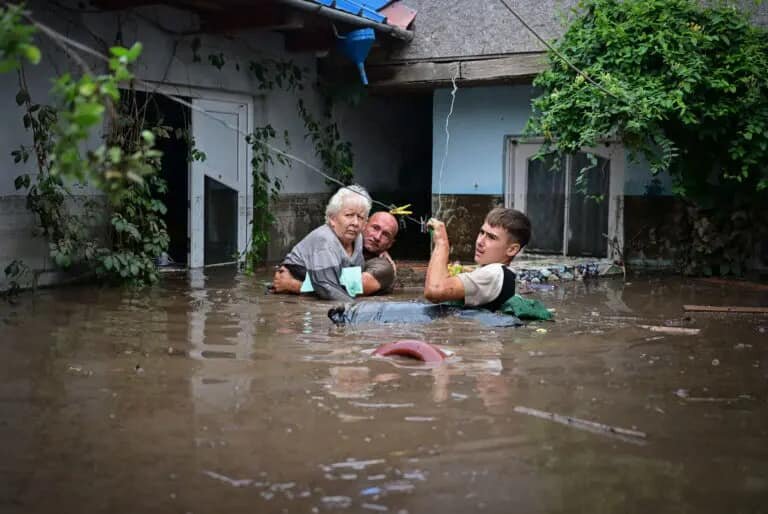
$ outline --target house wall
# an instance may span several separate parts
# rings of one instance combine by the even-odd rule
[[[485,213],[474,213],[477,208],[485,209],[503,203],[506,136],[521,134],[531,113],[531,102],[536,92],[530,84],[501,86],[462,88],[458,89],[448,125],[450,136],[447,155],[445,126],[451,103],[451,89],[439,89],[434,92],[433,128],[432,204],[434,213],[438,209],[438,197],[442,196],[444,217],[452,222],[447,224],[457,258],[471,259],[476,226],[467,226]],[[642,216],[645,211],[653,208],[654,200],[643,200],[654,177],[650,174],[647,162],[633,160],[625,153],[624,193],[626,198],[640,198],[632,203],[631,216]],[[670,195],[670,184],[669,176],[659,175],[659,190],[655,194]],[[625,225],[634,226],[635,220],[625,218]]]
[[[200,35],[199,62],[193,62],[192,36],[180,36],[179,32],[194,30],[199,26],[196,16],[187,12],[160,6],[121,12],[81,13],[63,3],[33,2],[27,5],[35,18],[74,39],[103,52],[119,38],[126,47],[140,40],[145,49],[134,70],[138,78],[152,83],[172,86],[182,95],[201,98],[233,95],[249,99],[254,103],[256,115],[252,126],[270,124],[280,133],[289,132],[290,152],[313,165],[322,168],[297,112],[297,99],[302,98],[319,120],[321,99],[313,86],[316,81],[316,58],[310,54],[286,54],[282,36],[274,33],[244,33],[232,37]],[[351,141],[355,158],[356,181],[375,191],[390,192],[398,190],[399,172],[411,151],[412,142],[423,127],[402,122],[414,110],[417,100],[369,97],[354,107],[338,107],[336,114],[342,139]],[[32,235],[36,220],[25,208],[25,192],[15,190],[13,183],[16,175],[33,170],[31,166],[13,165],[11,150],[31,143],[31,134],[25,131],[21,122],[22,113],[14,101],[18,86],[15,73],[0,74],[0,107],[6,115],[0,131],[0,272],[13,259],[21,259],[35,270],[51,270],[46,241]],[[329,187],[323,178],[295,162],[291,167],[276,165],[270,172],[282,180],[285,197],[275,207],[277,234],[269,253],[270,258],[277,259],[313,226],[295,222],[296,214],[292,209],[296,202],[303,203],[313,221],[323,212],[325,199],[335,187]],[[39,66],[26,66],[26,74],[33,100],[39,103],[52,103],[48,95],[52,78],[66,71],[81,73],[61,49],[39,35],[37,39],[44,56]],[[304,91],[259,90],[259,83],[248,71],[248,62],[266,59],[290,59],[306,70]],[[225,64],[220,71],[208,63],[208,54],[224,54]],[[76,197],[96,194],[90,188],[73,187]],[[43,272],[41,283],[54,281],[60,278]],[[104,69],[102,63],[89,59],[91,65],[98,73]],[[97,134],[92,144],[96,145],[100,139]],[[0,274],[0,290],[5,278]],[[205,141],[199,141],[198,146],[205,148]]]

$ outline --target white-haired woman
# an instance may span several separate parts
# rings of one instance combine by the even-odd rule
[[[371,198],[365,189],[356,185],[351,185],[339,189],[331,198],[326,208],[326,223],[312,231],[291,250],[283,261],[283,266],[295,279],[303,281],[302,292],[313,291],[319,298],[340,301],[348,301],[357,294],[362,293],[361,271],[364,264],[362,231],[365,226],[371,207]]]

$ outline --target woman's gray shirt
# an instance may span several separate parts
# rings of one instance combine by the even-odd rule
[[[355,241],[353,252],[351,256],[347,254],[340,240],[328,225],[322,225],[311,232],[292,248],[282,263],[302,267],[309,275],[314,291],[319,298],[345,302],[353,301],[340,281],[342,268],[364,265],[362,234]]]

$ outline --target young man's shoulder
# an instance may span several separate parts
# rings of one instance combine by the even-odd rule
[[[458,274],[457,276],[462,283],[465,293],[465,305],[470,306],[482,306],[493,302],[503,293],[508,267],[506,264],[498,263],[491,263],[486,265],[478,267],[471,271]],[[514,280],[514,273],[510,278]]]

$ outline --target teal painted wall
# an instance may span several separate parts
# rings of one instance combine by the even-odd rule
[[[440,169],[445,154],[446,140],[445,125],[451,102],[451,88],[435,90],[433,98],[433,135],[432,194],[503,194],[505,148],[505,136],[521,134],[531,113],[530,105],[534,95],[534,88],[528,85],[458,88],[448,127],[450,134],[447,154],[440,181]],[[645,163],[627,159],[625,167],[625,195],[643,195],[652,178]],[[668,194],[671,181],[665,173],[659,176],[664,192]]]

